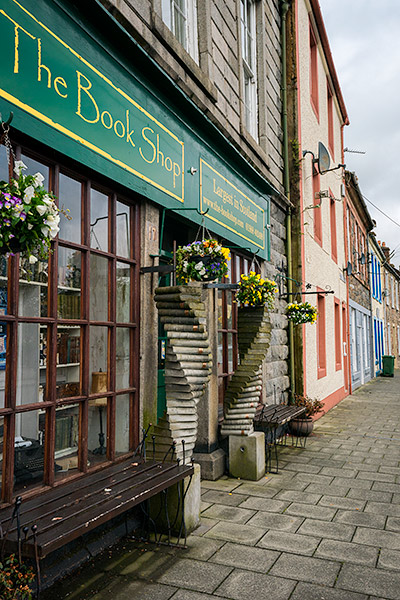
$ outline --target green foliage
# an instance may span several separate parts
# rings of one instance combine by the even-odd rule
[[[236,295],[236,300],[243,306],[257,307],[258,306],[268,306],[271,310],[274,306],[274,302],[275,294],[278,290],[278,286],[274,281],[267,279],[263,279],[260,274],[256,274],[254,271],[250,271],[249,275],[242,275],[239,285],[239,289]]]
[[[46,260],[49,254],[52,240],[57,234],[59,230],[60,211],[55,202],[55,196],[47,192],[42,185],[44,178],[40,172],[33,175],[23,175],[23,170],[27,168],[22,161],[16,161],[14,171],[17,178],[11,179],[10,183],[0,180],[0,252],[4,254],[11,254],[20,251],[23,257],[28,259],[31,265],[36,263],[38,259]]]
[[[0,564],[0,596],[1,600],[32,600],[32,591],[30,584],[35,580],[35,575],[32,568],[18,562],[14,554],[12,554],[1,563]]]
[[[317,320],[317,309],[308,302],[299,303],[295,302],[290,304],[286,308],[286,314],[289,320],[296,324],[310,323],[314,324]]]
[[[228,273],[227,263],[230,259],[230,253],[229,249],[221,246],[217,240],[213,239],[208,239],[201,241],[197,241],[177,249],[176,256],[176,274],[179,282],[186,283],[190,280],[201,281],[220,279]]]

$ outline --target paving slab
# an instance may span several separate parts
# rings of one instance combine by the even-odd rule
[[[280,552],[230,543],[227,543],[214,554],[210,562],[216,563],[257,572],[266,573],[272,566],[280,556]]]
[[[203,516],[208,518],[237,523],[246,523],[256,514],[256,510],[250,510],[233,506],[226,506],[222,504],[214,504],[208,508],[204,511]]]
[[[234,489],[234,494],[249,496],[254,496],[270,498],[274,497],[279,491],[279,487],[275,488],[271,486],[265,486],[257,485],[250,483],[246,483],[248,484],[243,484],[238,487]]]
[[[367,503],[367,501],[350,498],[325,495],[320,500],[318,504],[322,506],[331,507],[339,509],[352,510],[364,510]]]
[[[212,593],[231,572],[232,568],[223,565],[219,565],[208,562],[202,562],[189,559],[180,560],[172,564],[158,577],[158,581],[165,584],[194,590],[208,593]]]
[[[385,548],[400,550],[400,536],[398,533],[389,531],[382,531],[368,528],[358,527],[356,532],[352,541],[356,543]]]
[[[254,600],[258,598],[270,598],[274,600],[288,600],[297,582],[280,577],[275,577],[268,575],[239,570],[235,570],[220,586],[215,592],[215,595],[225,597],[234,600]]]
[[[273,531],[272,530],[267,532],[257,544],[258,547],[273,549],[279,551],[284,551],[309,556],[313,555],[322,538],[296,534],[283,532]]]
[[[303,518],[301,518],[285,514],[278,514],[259,511],[254,517],[253,516],[247,524],[250,525],[264,528],[264,530],[269,529],[290,532],[295,532],[299,527],[303,521]]]
[[[261,511],[277,513],[281,513],[289,506],[290,502],[286,502],[278,500],[272,499],[263,498],[255,497],[249,497],[242,502],[239,506],[242,508],[246,508],[253,509]]]
[[[215,596],[211,595],[183,589],[179,589],[172,598],[172,600],[215,600]],[[132,598],[132,600],[136,600],[136,598]]]
[[[385,571],[382,569],[365,567],[353,565],[344,565],[341,571],[338,579],[336,583],[336,588],[354,591],[380,597],[390,600],[399,600],[400,580],[400,574],[393,571]]]
[[[379,568],[396,570],[400,570],[400,551],[392,550],[386,548],[382,548],[379,554],[378,566]]]
[[[350,498],[358,499],[377,502],[392,502],[393,494],[388,492],[382,492],[352,488],[348,491],[347,497]]]
[[[305,519],[305,520],[297,531],[297,533],[306,535],[317,536],[322,538],[326,538],[347,541],[351,541],[357,527],[345,524],[323,521],[315,519]]]
[[[360,594],[313,584],[299,582],[290,600],[368,600],[368,596],[364,594]]]
[[[336,560],[345,563],[347,562],[371,566],[376,566],[377,559],[379,554],[379,550],[380,549],[359,544],[327,539],[323,539],[316,550],[314,556]]]
[[[275,499],[280,500],[294,502],[298,502],[308,504],[317,504],[323,494],[317,494],[309,492],[305,492],[294,490],[284,490],[276,494]]]
[[[337,511],[335,508],[326,507],[318,505],[306,505],[302,503],[291,503],[284,513],[286,515],[292,515],[312,518],[320,520],[324,520],[331,521],[335,515]]]
[[[182,558],[188,558],[200,560],[207,560],[211,557],[220,549],[224,542],[219,540],[215,540],[203,537],[190,535],[187,539],[187,548],[183,549],[179,549],[179,553]]]
[[[110,597],[118,597],[118,600],[132,600],[133,598],[136,600],[170,600],[177,590],[177,588],[165,585],[138,580],[134,581],[128,581],[124,578],[119,578],[113,582],[112,585],[106,587],[100,592],[91,598],[94,600],[110,600]]]
[[[223,504],[227,506],[238,506],[245,499],[240,495],[236,495],[231,492],[225,491],[211,490],[207,489],[202,495],[202,500],[210,504],[213,503]]]
[[[308,557],[286,553],[283,553],[275,563],[269,573],[272,575],[303,581],[322,584],[329,586],[333,586],[341,567],[340,563],[324,559]]]
[[[223,540],[233,542],[249,545],[251,546],[257,543],[265,533],[265,528],[261,527],[255,527],[244,524],[231,523],[220,521],[212,528],[204,534],[204,537]]]
[[[400,505],[396,504],[384,502],[376,502],[368,501],[365,506],[364,511],[365,512],[387,516],[396,516],[400,517]]]
[[[339,510],[335,516],[334,521],[339,523],[343,523],[353,525],[362,526],[379,529],[384,529],[386,524],[386,517],[382,515],[376,515],[369,513],[363,512],[356,510],[349,511],[345,510]]]

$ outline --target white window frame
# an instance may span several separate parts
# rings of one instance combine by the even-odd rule
[[[394,291],[394,280],[393,276],[390,277],[391,285],[391,294],[392,304],[392,308],[395,308]]]
[[[241,41],[241,53],[243,76],[243,89],[244,119],[246,130],[258,142],[258,113],[257,90],[257,58],[256,35],[256,5],[255,0],[240,0]]]
[[[197,0],[162,0],[162,18],[164,22],[184,48],[197,63],[199,62],[198,49],[197,14]],[[176,25],[175,14],[181,17],[182,23],[182,36],[176,29]]]

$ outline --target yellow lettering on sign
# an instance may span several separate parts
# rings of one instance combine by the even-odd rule
[[[77,109],[76,114],[88,123],[97,123],[100,115],[98,107],[93,95],[88,91],[92,88],[92,84],[88,78],[84,75],[78,71],[76,71],[77,75],[78,97]],[[95,119],[91,119],[87,118],[83,115],[81,111],[82,99],[82,93],[80,92],[84,92],[91,102],[96,111],[96,115]],[[87,83],[86,87],[82,84],[81,79],[85,79]]]
[[[131,143],[132,146],[135,147],[135,143],[133,142],[132,137],[131,137],[134,132],[134,129],[130,130],[130,121],[129,117],[130,117],[129,113],[129,109],[127,109],[126,112],[126,121],[127,123],[126,128],[127,136],[126,141],[130,143]]]
[[[144,127],[142,130],[142,136],[145,141],[151,146],[153,150],[153,154],[152,159],[149,159],[145,157],[142,151],[142,147],[139,147],[139,152],[141,156],[147,163],[152,164],[154,161],[156,157],[156,148],[154,143],[146,136],[145,131],[149,131],[154,134],[154,130],[149,127]]]
[[[10,17],[4,10],[0,10],[0,14],[2,14],[13,23],[15,27],[14,40],[14,72],[15,74],[19,72],[19,29],[32,39],[36,39],[36,37],[31,34]]]
[[[51,72],[49,68],[43,64],[42,65],[41,58],[42,54],[41,39],[39,38],[37,39],[38,47],[38,82],[42,81],[41,80],[41,73],[43,68],[46,71],[47,75],[47,87],[50,88],[51,86]]]
[[[62,77],[58,76],[54,79],[54,88],[57,94],[63,98],[67,98],[68,97],[68,93],[62,94],[60,91],[58,86],[62,86],[63,88],[67,89],[67,85],[65,81]]]
[[[107,129],[111,129],[113,126],[113,119],[111,114],[107,111],[103,111],[101,114],[101,122],[103,126]],[[107,125],[105,121],[105,117],[106,115],[109,120],[108,125]]]

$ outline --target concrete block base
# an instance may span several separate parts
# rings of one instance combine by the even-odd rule
[[[265,438],[263,432],[255,432],[248,436],[229,436],[229,474],[234,477],[248,480],[257,481],[265,474]]]
[[[188,534],[195,530],[200,524],[201,488],[200,465],[194,463],[194,473],[185,498],[184,517],[187,533]],[[177,534],[181,526],[182,518],[180,504],[180,497],[178,494],[178,484],[177,484],[168,489],[168,514],[170,523],[175,523],[172,533]],[[161,493],[150,500],[150,516],[154,519],[159,530],[167,530],[167,527],[164,506],[159,506],[163,500]],[[184,489],[186,490],[189,483],[190,477],[184,478]]]
[[[201,466],[201,479],[210,480],[214,481],[218,479],[224,474],[226,458],[225,452],[221,449],[218,449],[210,453],[193,453],[193,460]]]

